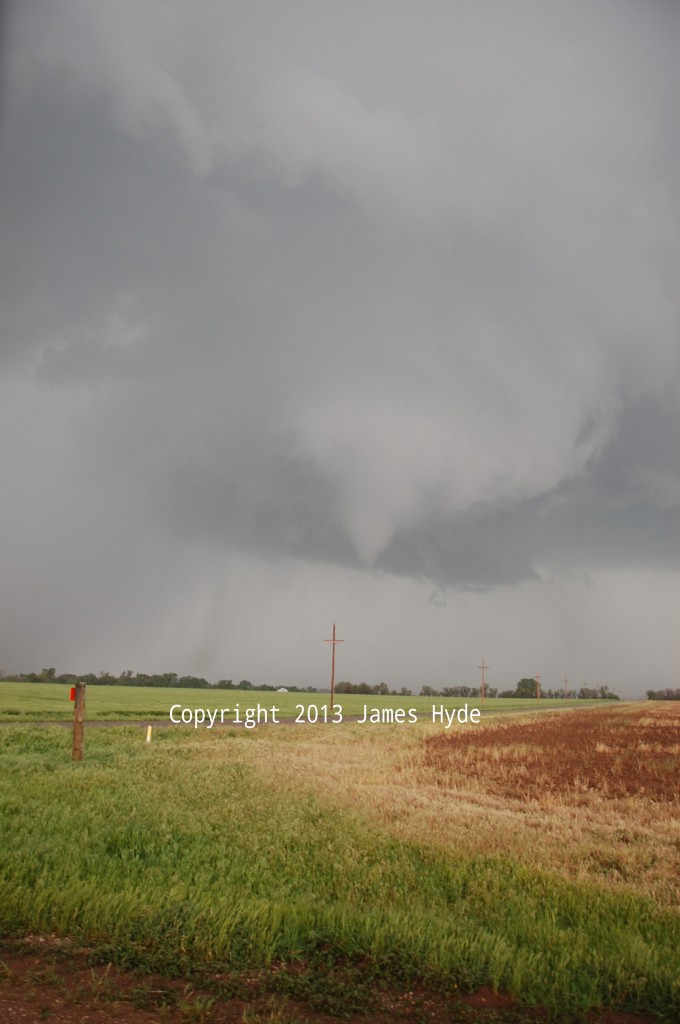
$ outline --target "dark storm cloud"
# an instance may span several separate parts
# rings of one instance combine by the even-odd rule
[[[669,3],[443,4],[200,3],[94,4],[80,0],[14,5],[2,133],[2,274],[0,362],[5,385],[47,409],[64,437],[63,472],[51,481],[55,492],[80,486],[110,497],[97,505],[98,523],[117,522],[97,556],[116,590],[119,545],[136,549],[141,536],[277,558],[376,570],[439,584],[484,589],[538,578],[538,565],[677,565],[680,281],[677,6]],[[28,460],[41,475],[41,446],[18,435],[4,455],[6,480],[21,481]]]

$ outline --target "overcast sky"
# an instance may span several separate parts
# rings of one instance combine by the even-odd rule
[[[478,684],[481,657],[491,665],[486,681],[503,689],[540,670],[546,687],[605,683],[626,697],[680,683],[680,5],[674,0],[200,0],[20,0],[5,18],[0,107],[0,481],[0,667],[5,671],[172,671],[263,683],[329,686],[331,624],[342,638],[335,678],[410,687]]]

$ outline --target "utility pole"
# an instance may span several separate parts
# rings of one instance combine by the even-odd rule
[[[568,699],[568,692],[567,688],[569,681],[565,674],[565,676],[563,681],[563,685],[564,699]]]
[[[485,670],[491,666],[486,665],[483,657],[482,659],[482,664],[477,668],[481,669],[482,676],[481,677],[481,691],[482,707],[484,706],[485,696]]]
[[[332,644],[331,680],[330,707],[329,709],[332,715],[334,703],[335,670],[335,648],[338,643],[344,642],[344,640],[336,639],[336,626],[334,622],[333,629],[332,639],[326,639],[322,641]]]
[[[536,681],[536,697],[537,701],[540,701],[540,681],[541,677],[539,672],[537,672],[535,677]]]
[[[77,681],[75,685],[75,697],[73,730],[72,761],[83,761],[84,730],[85,712],[85,700],[86,684],[82,681]]]

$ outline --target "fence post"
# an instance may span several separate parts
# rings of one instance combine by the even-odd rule
[[[77,681],[75,687],[75,696],[73,732],[72,761],[83,761],[84,730],[85,712],[85,700],[86,684],[81,681]]]

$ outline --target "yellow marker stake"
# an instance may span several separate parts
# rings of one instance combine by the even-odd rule
[[[152,731],[152,727],[150,724],[147,728],[147,733],[146,740],[147,744],[151,742]]]

